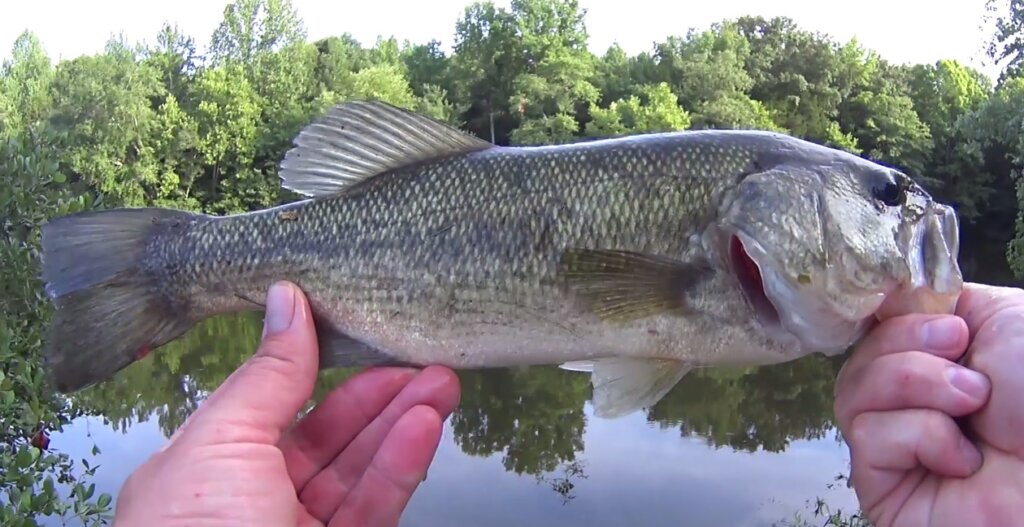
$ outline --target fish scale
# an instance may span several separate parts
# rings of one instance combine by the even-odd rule
[[[260,308],[267,288],[278,279],[294,282],[305,292],[316,317],[321,367],[441,364],[461,369],[554,363],[590,373],[598,416],[617,416],[656,403],[690,368],[721,364],[766,365],[816,352],[838,353],[860,338],[882,299],[940,306],[959,292],[955,215],[900,173],[856,156],[773,132],[712,130],[647,134],[552,146],[500,147],[417,114],[381,103],[349,102],[332,109],[301,131],[280,166],[283,187],[307,196],[306,200],[243,214],[219,217],[155,208],[111,210],[59,218],[43,226],[44,279],[57,310],[44,356],[57,387],[70,392],[109,377],[147,351],[178,337],[199,320],[221,313]],[[895,191],[901,203],[885,202]]]

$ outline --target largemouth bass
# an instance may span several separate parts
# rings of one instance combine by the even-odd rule
[[[56,308],[44,356],[56,388],[67,393],[100,382],[214,314],[261,308],[266,289],[276,280],[291,280],[306,292],[316,317],[321,368],[440,364],[459,369],[554,364],[591,373],[595,414],[613,418],[655,404],[692,368],[720,365],[762,365],[791,360],[811,353],[840,354],[856,343],[877,318],[908,311],[950,312],[962,287],[957,216],[901,172],[860,157],[781,134],[756,131],[695,131],[638,135],[556,146],[500,147],[418,114],[377,102],[350,102],[334,107],[302,130],[279,166],[283,185],[308,199],[255,212],[219,217],[161,208],[115,209],[55,218],[43,228],[43,280]]]

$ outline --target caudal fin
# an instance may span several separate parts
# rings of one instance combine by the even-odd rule
[[[43,351],[43,357],[55,388],[65,393],[76,391],[108,378],[155,348],[181,335],[193,325],[186,313],[173,309],[153,275],[142,266],[149,243],[154,235],[171,232],[202,216],[168,209],[141,208],[137,209],[117,209],[77,214],[52,220],[42,227],[42,275],[46,290],[55,307],[49,335]]]

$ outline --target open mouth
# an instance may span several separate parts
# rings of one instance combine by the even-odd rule
[[[762,274],[759,266],[749,255],[738,235],[732,235],[730,241],[730,259],[735,274],[747,299],[754,308],[762,322],[769,326],[778,327],[780,323],[780,317],[775,307],[769,299],[765,291]]]

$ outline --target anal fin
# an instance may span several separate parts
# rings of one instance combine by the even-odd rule
[[[562,364],[561,368],[584,372],[590,367],[593,390],[592,402],[597,418],[617,418],[654,405],[664,397],[692,368],[684,362],[670,359],[638,358],[601,358],[593,361],[578,361]]]
[[[570,361],[560,364],[558,368],[568,371],[591,373],[593,372],[594,365],[594,361],[590,360],[582,360],[578,361]]]

